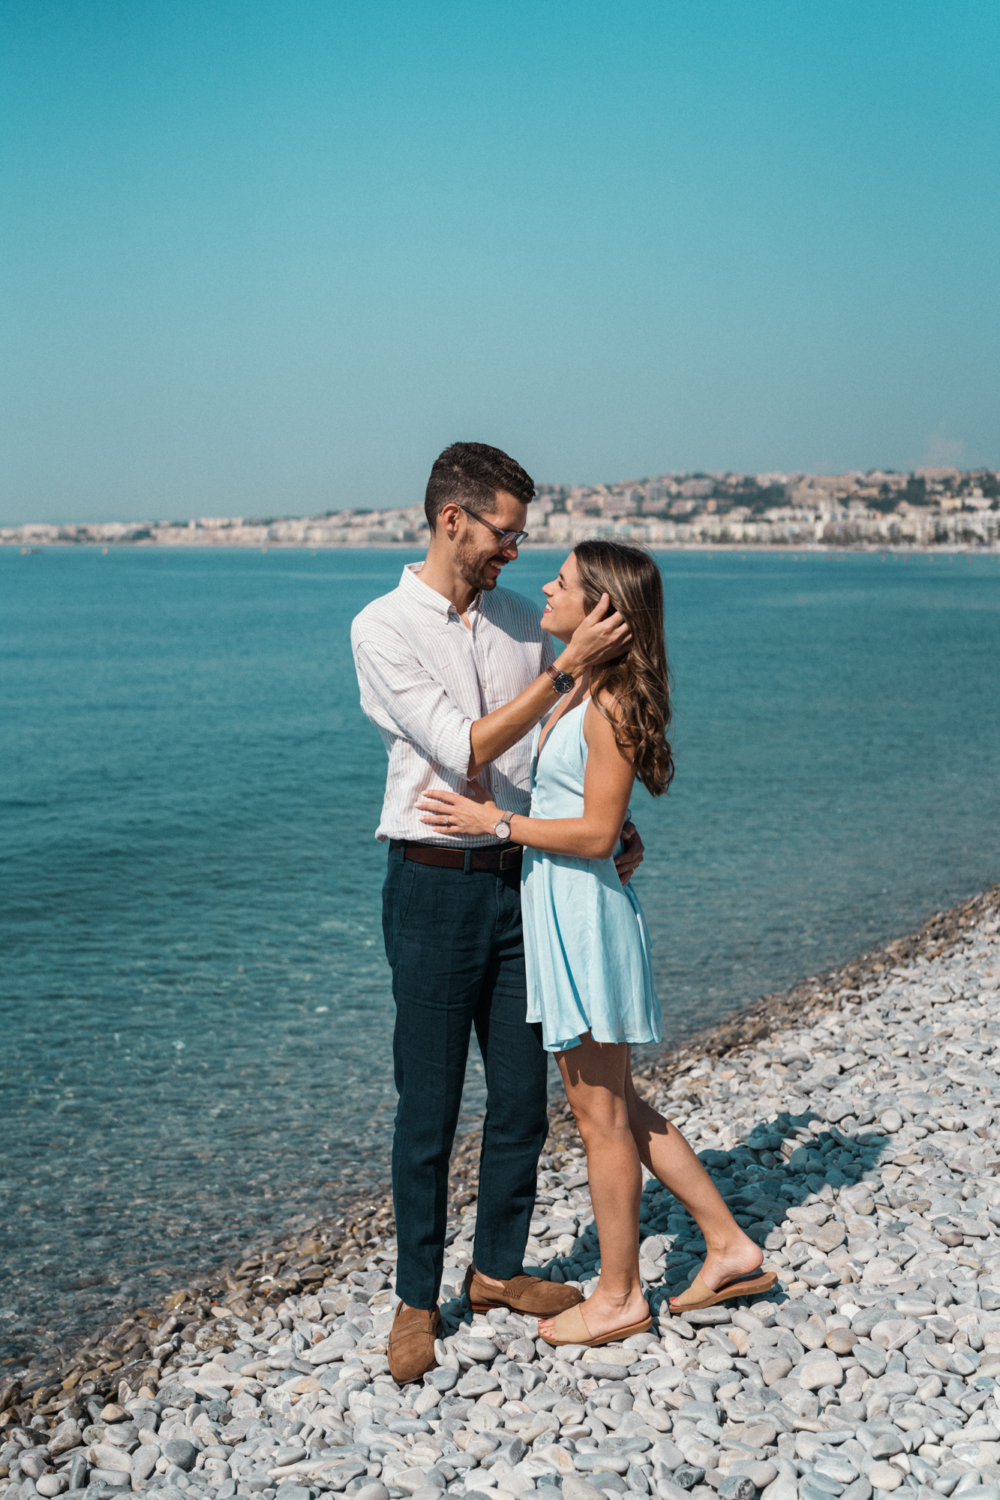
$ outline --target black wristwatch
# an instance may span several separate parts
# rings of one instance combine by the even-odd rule
[[[574,678],[566,672],[558,670],[553,663],[546,668],[546,672],[551,679],[555,690],[559,695],[563,695],[571,691],[574,686]]]

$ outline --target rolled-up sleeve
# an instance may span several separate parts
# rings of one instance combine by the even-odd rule
[[[409,740],[441,766],[459,777],[467,777],[471,754],[471,726],[474,721],[454,704],[442,683],[430,673],[403,641],[391,646],[381,642],[375,644],[352,632],[352,643],[361,696],[361,706],[367,717],[381,729]]]

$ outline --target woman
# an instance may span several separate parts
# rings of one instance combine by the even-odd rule
[[[777,1280],[774,1272],[761,1272],[761,1250],[736,1224],[710,1178],[678,1130],[637,1096],[630,1074],[631,1045],[661,1039],[662,1018],[653,983],[646,924],[634,891],[620,884],[613,861],[636,777],[654,797],[665,793],[674,772],[666,731],[670,717],[660,573],[651,557],[640,549],[609,541],[580,542],[554,581],[546,585],[542,628],[567,643],[604,592],[632,630],[626,654],[585,674],[535,731],[531,815],[511,816],[486,799],[435,790],[420,805],[427,824],[466,834],[494,833],[498,822],[509,824],[511,840],[524,846],[522,901],[528,983],[528,1021],[541,1023],[545,1048],[555,1053],[569,1102],[586,1148],[591,1195],[600,1242],[601,1266],[597,1287],[587,1301],[539,1324],[540,1336],[551,1344],[603,1344],[645,1331],[652,1324],[639,1276],[639,1209],[643,1163],[691,1213],[705,1236],[707,1258],[688,1290],[670,1301],[671,1311],[684,1311],[767,1290]]]

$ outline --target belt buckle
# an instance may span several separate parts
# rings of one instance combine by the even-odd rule
[[[499,869],[503,871],[514,867],[521,854],[520,846],[506,849],[501,851],[499,859]]]

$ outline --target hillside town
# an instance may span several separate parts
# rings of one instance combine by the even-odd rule
[[[529,545],[565,546],[594,537],[619,537],[657,547],[751,546],[838,547],[934,546],[1000,548],[1000,471],[963,471],[953,467],[926,467],[907,473],[879,470],[832,475],[795,474],[669,473],[653,478],[587,486],[541,485],[529,513]],[[189,546],[319,547],[419,545],[428,529],[421,504],[396,509],[331,511],[312,517],[204,518],[195,520],[63,524],[35,523],[0,529],[0,543],[29,549],[54,544]]]

